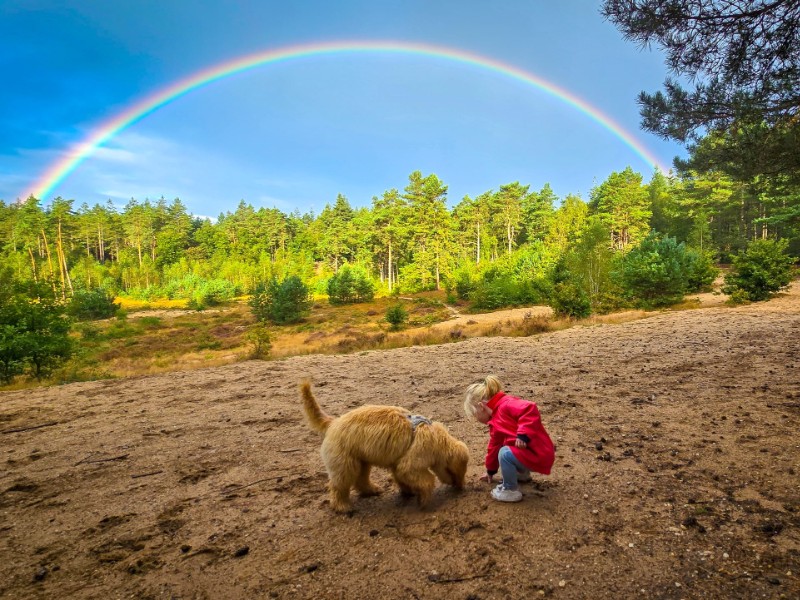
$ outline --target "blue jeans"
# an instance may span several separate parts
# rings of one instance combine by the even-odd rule
[[[500,450],[498,455],[501,473],[503,478],[503,488],[513,490],[518,488],[518,475],[530,473],[529,469],[523,465],[514,455],[510,447],[504,446]]]

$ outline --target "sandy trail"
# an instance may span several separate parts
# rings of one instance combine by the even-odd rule
[[[477,338],[451,344],[334,356],[307,356],[267,362],[254,361],[204,370],[0,393],[0,596],[10,598],[530,598],[800,598],[800,285],[769,303],[662,313],[629,323],[580,327],[526,338]],[[443,422],[471,448],[469,484],[461,494],[439,487],[431,508],[424,511],[402,501],[383,471],[373,476],[386,492],[377,498],[355,499],[352,517],[331,514],[325,499],[326,478],[318,452],[319,439],[301,421],[296,382],[310,375],[321,404],[334,415],[365,403],[399,404]],[[487,435],[479,424],[465,420],[460,407],[464,387],[489,373],[498,374],[509,392],[535,400],[558,447],[554,473],[524,486],[524,500],[515,506],[493,502],[479,480]]]

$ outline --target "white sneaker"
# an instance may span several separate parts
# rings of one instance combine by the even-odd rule
[[[518,502],[522,500],[523,496],[519,490],[512,490],[503,488],[502,484],[499,485],[490,492],[493,499],[503,502]]]

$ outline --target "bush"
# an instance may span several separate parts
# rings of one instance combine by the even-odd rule
[[[685,244],[676,242],[674,238],[667,237],[661,238],[657,233],[651,233],[639,246],[630,251],[623,259],[617,275],[625,293],[643,307],[653,307],[666,306],[681,301],[688,288],[688,278],[690,261]]]
[[[257,359],[266,359],[269,357],[271,349],[271,339],[267,327],[261,325],[257,325],[250,329],[247,335],[248,340],[253,344],[253,350],[250,357]]]
[[[239,291],[236,285],[226,280],[221,279],[203,280],[195,289],[192,293],[191,300],[202,306],[215,306],[231,300],[237,295]]]
[[[71,316],[80,321],[96,320],[110,318],[114,316],[121,305],[114,302],[114,295],[105,290],[100,288],[89,290],[77,290],[67,307],[67,313]]]
[[[350,267],[346,265],[328,281],[327,287],[327,291],[330,303],[336,305],[364,302],[370,302],[374,297],[375,291],[375,287],[367,275],[363,270]]]
[[[745,299],[752,301],[760,301],[768,299],[790,284],[792,277],[792,267],[795,259],[787,254],[788,242],[785,240],[755,240],[749,244],[745,250],[740,252],[733,258],[731,271],[725,278],[724,292],[731,295],[733,301]]]
[[[292,275],[280,282],[275,278],[257,287],[249,303],[253,313],[259,321],[270,321],[276,324],[286,324],[299,322],[308,311],[311,304],[308,289],[299,277]]]
[[[549,304],[553,309],[556,315],[577,318],[587,318],[591,313],[591,306],[589,297],[583,290],[572,281],[566,280],[554,285]]]
[[[408,319],[408,314],[402,304],[397,304],[386,310],[385,319],[391,326],[392,330],[399,330]]]
[[[692,292],[709,291],[713,283],[719,274],[719,269],[715,266],[710,254],[693,250],[687,250],[687,291]]]
[[[463,271],[457,273],[455,283],[455,291],[459,299],[463,300],[467,300],[472,292],[475,290],[476,286],[469,272]]]
[[[33,284],[26,286],[13,282],[10,273],[0,273],[0,340],[0,380],[8,384],[16,376],[27,372],[40,381],[70,357],[73,351],[73,344],[69,336],[70,322],[65,314],[66,306],[52,299],[52,290],[45,285]]]
[[[493,310],[511,306],[516,306],[534,304],[542,302],[546,296],[542,282],[538,281],[517,281],[507,274],[499,275],[491,271],[487,271],[486,277],[476,284],[475,289],[471,292],[470,297],[472,308],[482,310]]]

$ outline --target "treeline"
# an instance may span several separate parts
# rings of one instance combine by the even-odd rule
[[[411,173],[403,190],[391,189],[373,198],[371,206],[355,208],[341,194],[317,215],[255,207],[242,201],[234,211],[220,214],[216,222],[192,216],[180,200],[131,201],[120,211],[110,202],[92,207],[59,197],[43,207],[38,199],[0,205],[0,259],[18,281],[46,282],[56,298],[69,299],[78,291],[95,289],[140,298],[189,298],[202,304],[252,292],[261,282],[296,275],[313,291],[325,293],[329,279],[345,265],[373,281],[380,294],[447,288],[488,308],[541,299],[543,280],[552,283],[554,270],[567,270],[596,308],[607,304],[614,261],[626,255],[653,232],[716,262],[726,262],[755,239],[783,239],[795,255],[799,247],[797,188],[775,187],[768,189],[739,182],[718,173],[669,177],[656,170],[648,182],[630,168],[614,173],[592,190],[588,201],[572,194],[559,199],[547,184],[537,191],[516,181],[462,200],[449,209],[446,184],[433,174]],[[516,285],[517,290],[491,290],[493,280],[497,287]]]

